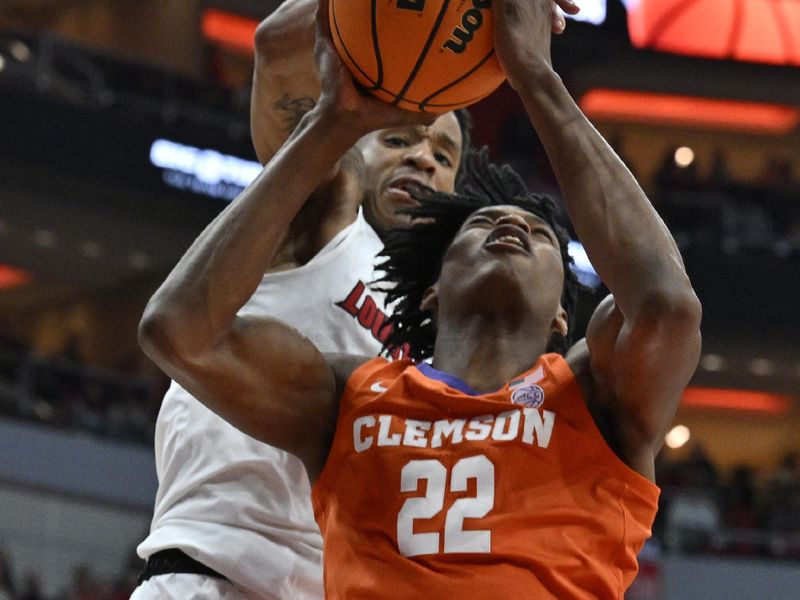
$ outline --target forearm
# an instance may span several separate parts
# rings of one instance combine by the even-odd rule
[[[230,328],[237,312],[253,293],[270,264],[294,217],[318,185],[324,181],[337,160],[359,137],[334,117],[315,111],[305,117],[297,130],[251,185],[208,226],[186,253],[148,304],[142,328],[155,330],[162,346],[181,359],[199,355],[210,347]]]
[[[683,290],[688,282],[680,254],[670,233],[633,176],[618,156],[583,114],[569,95],[557,74],[544,65],[541,75],[518,87],[525,107],[550,159],[572,222],[601,278],[613,293],[621,309],[634,302],[641,301],[644,295],[663,289]]]
[[[320,93],[320,84],[314,62],[316,0],[287,0],[258,26],[255,39],[255,62],[251,106],[251,128],[254,147],[259,160],[264,164],[268,162],[294,129],[303,115],[313,107]]]

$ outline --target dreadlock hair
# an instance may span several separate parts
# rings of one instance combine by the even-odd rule
[[[572,343],[572,334],[576,316],[576,303],[580,285],[571,267],[573,261],[567,251],[568,233],[556,220],[556,206],[552,198],[529,192],[521,177],[508,165],[499,166],[489,162],[487,148],[469,151],[464,164],[459,193],[452,194],[437,192],[419,200],[421,205],[401,211],[412,216],[412,227],[388,231],[383,251],[379,254],[385,259],[378,267],[383,273],[378,282],[387,294],[387,303],[395,303],[394,312],[385,325],[392,328],[384,343],[384,352],[388,353],[405,346],[409,358],[419,361],[432,356],[437,329],[430,314],[420,308],[425,291],[438,280],[445,252],[468,217],[479,208],[497,205],[515,205],[543,219],[554,231],[559,242],[564,270],[564,286],[560,301],[568,316],[568,332],[566,336],[554,333],[548,342],[547,351],[565,354]]]

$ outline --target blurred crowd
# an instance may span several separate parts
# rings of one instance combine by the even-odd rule
[[[759,175],[750,181],[737,178],[728,167],[724,153],[718,148],[704,172],[699,171],[698,162],[687,148],[669,148],[655,177],[654,201],[660,213],[676,236],[676,241],[684,247],[691,246],[720,250],[726,254],[764,251],[781,258],[800,255],[800,181],[794,171],[794,163],[786,157],[772,156],[767,158]]]
[[[82,361],[73,343],[68,344],[58,356],[41,356],[18,341],[0,336],[0,413],[36,421],[61,428],[72,428],[119,440],[152,444],[155,420],[162,396],[168,384],[166,376],[103,368],[89,365]]]
[[[661,506],[653,532],[666,548],[688,553],[699,552],[738,555],[755,555],[789,559],[800,559],[800,453],[788,452],[771,471],[761,472],[748,465],[738,465],[723,474],[709,458],[701,445],[695,444],[684,459],[671,462],[661,456],[657,465],[657,481],[662,489]]]
[[[55,595],[48,595],[43,591],[39,573],[29,571],[21,575],[14,572],[13,557],[0,547],[0,600],[128,600],[136,585],[140,566],[138,557],[132,554],[131,559],[120,571],[117,577],[109,581],[95,575],[87,564],[75,567],[70,584]]]
[[[800,256],[800,170],[796,157],[789,154],[767,154],[758,172],[745,177],[730,166],[726,151],[718,147],[702,155],[687,147],[670,146],[664,149],[660,164],[652,176],[646,178],[636,170],[636,162],[627,156],[625,138],[609,135],[610,143],[622,159],[640,180],[682,249],[697,248],[732,254],[739,252],[766,251],[780,258]],[[531,188],[558,196],[558,187],[542,146],[524,115],[511,115],[501,127],[495,148],[498,160],[512,164],[526,179]]]

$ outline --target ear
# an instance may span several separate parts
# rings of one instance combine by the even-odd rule
[[[557,333],[563,336],[566,336],[568,332],[568,317],[566,312],[563,307],[559,306],[557,313],[551,324],[551,333]]]
[[[438,308],[438,290],[436,285],[433,285],[424,292],[422,300],[420,304],[421,311],[430,312],[434,317]]]

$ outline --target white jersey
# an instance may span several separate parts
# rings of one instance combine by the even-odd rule
[[[143,559],[166,548],[177,548],[228,578],[253,598],[317,599],[323,597],[321,561],[322,543],[310,502],[310,483],[301,461],[290,454],[254,440],[228,424],[173,382],[163,401],[156,425],[155,450],[159,485],[150,534],[136,549]],[[360,214],[305,266],[267,275],[240,313],[274,316],[295,327],[322,351],[375,355],[382,345],[377,336],[385,319],[384,294],[369,289],[376,255],[382,247],[382,242]]]

